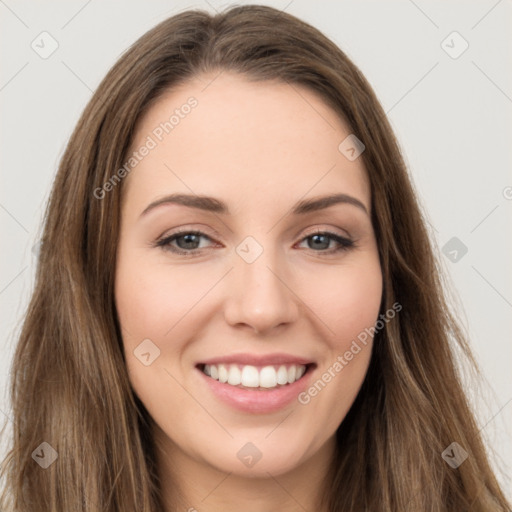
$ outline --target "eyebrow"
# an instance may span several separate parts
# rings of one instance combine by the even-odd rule
[[[162,205],[173,204],[177,204],[218,214],[231,215],[228,206],[220,200],[213,197],[196,195],[182,194],[171,194],[155,201],[149,204],[140,215],[141,217],[145,215],[150,211]],[[358,199],[350,195],[338,193],[300,201],[293,206],[291,213],[294,215],[301,215],[325,209],[336,204],[348,204],[359,208],[368,214],[366,206]]]

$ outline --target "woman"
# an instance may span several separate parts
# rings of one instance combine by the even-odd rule
[[[330,511],[504,511],[510,508],[487,461],[485,450],[456,371],[452,343],[471,359],[467,344],[446,305],[436,262],[408,175],[392,130],[368,82],[342,52],[313,27],[271,7],[243,6],[213,16],[197,11],[184,12],[163,22],[139,39],[109,72],[84,111],[62,159],[49,203],[35,289],[15,356],[12,386],[14,444],[5,464],[6,484],[3,509],[50,511],[305,510]]]

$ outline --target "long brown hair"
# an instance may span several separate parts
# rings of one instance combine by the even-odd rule
[[[325,495],[329,511],[504,511],[510,508],[495,478],[457,372],[453,348],[458,348],[473,363],[464,335],[448,309],[439,268],[411,182],[392,129],[369,83],[342,51],[316,29],[294,17],[268,6],[237,6],[214,16],[202,11],[185,11],[164,21],[140,38],[116,63],[99,86],[82,115],[63,155],[48,206],[34,289],[14,357],[11,388],[13,441],[2,470],[6,479],[1,510],[23,511],[154,512],[161,510],[160,488],[151,433],[152,420],[131,389],[126,369],[113,293],[123,180],[99,199],[96,193],[123,165],[139,119],[162,93],[202,73],[236,72],[253,81],[275,80],[306,87],[320,95],[350,127],[367,148],[362,155],[371,185],[373,224],[377,238],[384,282],[382,313],[397,302],[404,306],[397,318],[377,334],[367,376],[353,406],[337,431],[337,450]],[[468,453],[468,458],[455,470],[440,455],[454,441]],[[35,461],[49,446],[55,450],[58,458],[45,470]]]

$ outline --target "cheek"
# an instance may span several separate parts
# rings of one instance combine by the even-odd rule
[[[309,388],[298,399],[314,417],[324,418],[326,429],[334,432],[349,410],[364,380],[371,356],[373,341],[373,330],[378,319],[382,293],[382,276],[379,261],[375,258],[370,258],[361,265],[344,267],[331,276],[329,283],[326,278],[316,282],[316,286],[310,288],[309,301],[312,310],[318,311],[325,328],[325,347],[324,355]],[[320,289],[318,285],[323,283],[324,287]]]
[[[347,273],[341,282],[337,293],[331,300],[329,309],[331,322],[337,338],[346,341],[347,337],[353,338],[370,326],[373,326],[378,317],[382,293],[382,279],[380,268],[373,267],[359,273]]]
[[[126,364],[132,386],[148,409],[169,401],[171,395],[174,406],[181,406],[180,399],[186,399],[180,391],[179,386],[172,376],[181,381],[183,377],[182,371],[189,341],[208,318],[208,313],[204,313],[204,308],[208,303],[204,297],[224,270],[210,268],[206,271],[199,271],[187,265],[172,265],[155,261],[144,254],[140,254],[137,249],[125,248],[118,259],[115,286],[115,298],[117,313],[121,327]]]
[[[343,266],[316,274],[316,279],[303,282],[309,283],[303,290],[303,296],[307,298],[306,303],[318,316],[325,326],[326,340],[331,349],[343,350],[351,341],[367,328],[374,325],[378,317],[382,294],[382,276],[379,261],[374,257],[370,257],[353,265]]]
[[[179,329],[186,328],[186,320],[180,321],[198,298],[198,283],[191,283],[180,271],[151,264],[143,258],[136,257],[137,250],[126,250],[118,260],[115,287],[115,302],[122,333],[123,344],[127,369],[133,389],[153,417],[160,420],[164,418],[165,423],[173,419],[169,409],[162,410],[162,405],[172,404],[172,410],[187,407],[187,401],[173,377],[176,373],[173,362],[179,361],[185,342],[180,343],[180,339],[187,339]]]
[[[193,305],[199,301],[208,288],[208,279],[202,279],[200,274],[166,266],[148,264],[142,260],[136,261],[127,258],[119,262],[115,293],[116,297],[116,307],[121,324],[125,329],[128,336],[161,339],[167,336],[169,332],[187,313]]]

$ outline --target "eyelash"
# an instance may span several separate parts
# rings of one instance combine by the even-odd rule
[[[203,232],[195,230],[182,230],[160,239],[155,242],[154,246],[173,253],[187,257],[193,257],[199,255],[202,249],[191,249],[187,251],[171,246],[171,243],[182,236],[187,235],[192,235],[201,236],[206,238],[212,240],[208,235]],[[343,237],[335,233],[324,231],[318,231],[313,233],[312,233],[301,239],[301,243],[308,239],[318,235],[326,236],[341,245],[335,249],[317,251],[310,249],[312,252],[328,255],[334,254],[349,250],[357,246],[354,241],[348,238]]]

